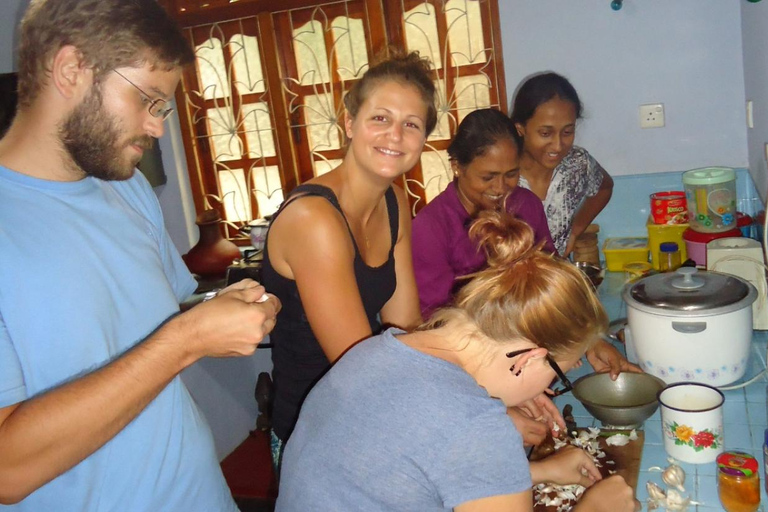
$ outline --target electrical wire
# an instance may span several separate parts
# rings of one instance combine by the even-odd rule
[[[734,390],[743,388],[755,382],[763,376],[768,370],[764,369],[747,381],[743,383],[737,385],[729,386],[718,387],[716,388],[723,391],[730,390]]]

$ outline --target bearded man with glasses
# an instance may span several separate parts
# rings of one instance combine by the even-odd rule
[[[194,62],[194,54],[180,31],[155,0],[32,0],[19,28],[19,111],[0,145],[0,452],[0,503],[21,511],[189,511],[233,511],[237,510],[221,473],[209,428],[178,374],[200,358],[249,355],[273,327],[280,304],[257,283],[247,280],[226,289],[213,299],[179,314],[179,303],[195,291],[197,285],[170,240],[154,190],[134,167],[155,138],[162,137],[183,66]],[[55,261],[51,262],[49,247],[55,248]]]

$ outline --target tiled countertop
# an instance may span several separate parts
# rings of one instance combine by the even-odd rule
[[[725,391],[724,422],[725,449],[745,451],[755,457],[763,469],[763,449],[764,431],[768,426],[766,394],[768,379],[763,375],[759,380],[741,389]],[[645,438],[636,497],[643,503],[643,510],[647,510],[647,499],[646,482],[650,480],[666,488],[662,482],[660,472],[649,472],[648,469],[655,466],[666,467],[668,463],[663,444],[660,411],[658,410],[644,423]],[[697,465],[677,462],[686,471],[685,494],[703,504],[689,507],[689,511],[707,512],[724,510],[720,504],[717,493],[716,463]],[[600,297],[611,320],[626,317],[626,306],[620,297],[624,282],[624,273],[607,272],[606,277],[599,289]],[[743,379],[731,385],[747,381],[766,368],[766,351],[768,347],[768,331],[754,331],[753,338],[752,357]],[[560,410],[567,402],[573,405],[575,420],[579,426],[600,426],[599,421],[594,419],[570,393],[555,399]],[[768,512],[768,496],[765,491],[765,473],[761,468],[760,475],[762,492],[760,512]],[[587,363],[569,373],[569,378],[573,380],[593,371]]]

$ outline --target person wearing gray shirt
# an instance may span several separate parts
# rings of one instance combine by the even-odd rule
[[[459,292],[453,305],[436,311],[429,322],[410,334],[394,328],[353,346],[312,389],[304,403],[284,453],[276,512],[333,511],[458,511],[532,511],[531,485],[541,483],[580,484],[590,488],[573,510],[579,512],[630,512],[636,509],[632,490],[619,475],[603,479],[590,457],[580,449],[569,447],[529,466],[519,435],[505,410],[541,394],[557,377],[560,381],[558,392],[568,391],[570,384],[562,371],[572,368],[607,327],[607,318],[590,285],[577,268],[534,248],[532,228],[503,212],[484,212],[469,231],[489,253],[489,267],[475,274]]]

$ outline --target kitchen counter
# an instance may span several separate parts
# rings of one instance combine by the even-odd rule
[[[724,406],[724,427],[725,449],[745,451],[756,458],[763,468],[763,453],[764,431],[768,426],[766,394],[768,380],[764,374],[755,382],[742,389],[723,391],[726,399]],[[644,423],[645,439],[638,482],[637,497],[643,505],[643,510],[647,510],[647,500],[646,481],[652,481],[666,488],[662,481],[660,472],[649,472],[648,469],[655,466],[665,468],[668,464],[667,457],[663,444],[660,409]],[[716,463],[697,465],[677,462],[686,472],[685,495],[702,504],[690,507],[689,511],[707,512],[724,510],[720,504],[717,492]],[[605,279],[598,290],[601,301],[606,309],[610,320],[626,317],[626,307],[620,296],[624,283],[624,273],[606,272]],[[768,347],[768,331],[754,331],[753,338],[752,357],[743,379],[732,384],[736,385],[747,381],[766,368],[766,351]],[[599,421],[593,418],[570,393],[557,398],[555,402],[560,410],[567,403],[572,404],[577,425],[581,427],[590,426],[600,427]],[[760,474],[762,492],[760,511],[768,512],[768,496],[765,491],[765,473],[761,469]],[[572,381],[593,371],[587,363],[573,370],[567,374]]]

